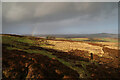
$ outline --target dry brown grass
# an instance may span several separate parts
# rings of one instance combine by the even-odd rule
[[[96,54],[100,56],[102,56],[109,53],[108,52],[108,50],[106,53],[105,48],[106,48],[110,50],[112,50],[117,51],[118,47],[118,44],[117,43],[109,42],[98,42],[94,43],[86,42],[79,42],[75,41],[69,42],[71,41],[66,41],[56,40],[58,41],[52,40],[47,40],[48,43],[51,44],[53,44],[48,46],[45,46],[45,47],[54,49],[59,50],[66,52],[69,52],[71,50],[81,50],[88,51],[90,53]],[[55,46],[51,46],[53,45],[54,45]]]

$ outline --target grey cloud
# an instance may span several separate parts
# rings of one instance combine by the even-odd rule
[[[66,19],[75,17],[88,15],[88,17],[97,17],[101,14],[105,15],[107,14],[111,14],[112,11],[117,7],[116,3],[87,3],[72,3],[68,2],[70,3],[3,3],[3,21],[8,22],[22,22],[27,21],[25,22],[29,21],[28,22],[30,21],[35,22],[33,21],[41,22],[54,21]]]
[[[118,7],[117,5],[117,1],[116,3],[110,2],[73,2],[75,3],[69,2],[36,2],[28,2],[10,3],[5,2],[4,4],[3,2],[3,25],[5,30],[8,26],[12,26],[17,27],[17,25],[24,24],[29,24],[27,25],[34,24],[38,24],[35,26],[41,27],[39,28],[45,30],[49,27],[54,30],[54,28],[59,27],[67,27],[76,25],[85,26],[85,25],[88,26],[90,25],[89,24],[95,25],[93,24],[101,24],[105,22],[106,22],[110,23],[113,19],[113,21],[117,21],[118,14],[117,11]],[[44,28],[40,28],[43,27],[44,25]],[[86,25],[87,23],[88,25]]]
[[[0,35],[2,32],[2,4],[0,0]]]

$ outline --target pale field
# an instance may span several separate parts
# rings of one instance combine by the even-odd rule
[[[95,43],[99,44],[106,45],[104,46],[112,49],[118,49],[118,42],[97,42]]]
[[[89,40],[88,38],[56,38],[56,40],[69,40],[78,41]]]
[[[43,47],[45,47],[57,50],[60,50],[64,52],[67,52],[71,50],[77,50],[75,49],[80,50],[88,51],[90,53],[96,54],[100,56],[104,55],[105,54],[103,50],[103,47],[102,47],[98,45],[92,45],[87,43],[89,42],[74,42],[64,41],[56,40],[58,41],[52,40],[47,40],[48,43],[53,45],[45,46]],[[118,49],[118,42],[95,42],[93,43],[98,44],[105,45],[103,46],[111,49]],[[81,38],[81,40],[86,40],[89,38]]]
[[[86,40],[90,40],[87,38],[70,38],[70,40],[81,41]]]
[[[105,54],[104,53],[102,49],[102,47],[98,46],[89,45],[89,44],[81,42],[75,42],[61,41],[57,41],[49,40],[47,41],[50,45],[51,44],[55,46],[44,46],[46,47],[54,49],[59,50],[66,52],[70,51],[71,50],[77,50],[75,49],[80,50],[84,50],[89,52],[90,53],[99,54],[103,55],[101,54]]]

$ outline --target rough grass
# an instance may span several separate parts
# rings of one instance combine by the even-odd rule
[[[84,68],[82,68],[77,67],[71,62],[67,62],[63,59],[61,59],[55,56],[56,55],[51,55],[53,54],[47,51],[41,50],[33,50],[29,49],[29,47],[34,45],[35,46],[39,46],[34,44],[36,43],[32,40],[31,40],[27,37],[20,37],[8,36],[4,36],[2,37],[3,39],[3,44],[7,44],[12,45],[6,48],[9,50],[15,50],[24,51],[28,53],[34,53],[41,54],[48,57],[52,59],[56,59],[57,60],[66,66],[67,66],[72,69],[78,72],[81,76],[79,77],[83,78],[86,76],[84,75],[89,73],[86,73],[87,72],[83,70],[86,68],[84,66],[86,65],[82,63],[79,64],[82,64],[82,67],[84,67]],[[28,45],[23,45],[26,44]]]
[[[33,45],[35,42],[34,41],[29,39],[26,37],[20,37],[8,36],[2,36],[2,43],[11,44],[15,45],[15,42],[24,43],[28,43],[29,45]]]
[[[90,64],[89,63],[89,62],[84,63],[86,62],[84,62],[78,63],[83,66],[81,67],[76,67],[74,63],[70,62],[66,62],[65,60],[55,57],[57,56],[52,55],[52,53],[46,51],[38,50],[32,50],[28,49],[30,50],[25,50],[17,48],[12,47],[14,48],[11,47],[7,47],[8,50],[17,50],[24,51],[28,53],[34,53],[41,54],[48,57],[52,59],[56,59],[57,60],[66,66],[67,66],[72,69],[76,71],[80,74],[80,78],[90,78],[90,73],[88,73],[86,69],[86,65]],[[87,73],[87,77],[86,75]]]
[[[3,40],[2,44],[7,46],[7,49],[10,50],[15,50],[27,52],[27,53],[31,54],[35,53],[33,54],[40,54],[46,56],[51,59],[56,60],[57,60],[63,64],[64,65],[78,72],[81,79],[82,78],[91,78],[91,76],[92,72],[89,72],[87,68],[87,67],[91,65],[91,63],[95,65],[93,66],[99,66],[99,64],[95,61],[91,60],[93,61],[88,61],[88,62],[82,59],[78,59],[78,61],[76,57],[73,57],[73,55],[68,54],[65,56],[61,55],[63,56],[61,58],[60,56],[62,53],[61,54],[56,52],[54,55],[52,52],[44,50],[40,50],[39,48],[36,48],[42,46],[47,46],[46,43],[45,41],[44,43],[44,39],[43,42],[41,42],[43,44],[37,44],[35,43],[40,43],[38,42],[43,40],[38,39],[39,40],[31,39],[29,38],[31,37],[20,37],[12,36],[8,35],[10,36],[2,36],[2,40]],[[33,49],[29,49],[32,47],[33,47]],[[68,56],[69,55],[71,56]],[[67,57],[69,58],[66,58]]]

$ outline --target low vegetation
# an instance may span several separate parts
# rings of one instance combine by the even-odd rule
[[[62,80],[66,79],[77,80],[83,78],[91,79],[108,78],[120,78],[119,73],[120,73],[120,69],[119,66],[115,67],[112,65],[110,63],[111,58],[107,58],[96,56],[94,54],[93,59],[90,58],[89,53],[89,52],[82,50],[84,51],[76,50],[70,50],[67,52],[57,49],[47,47],[50,46],[55,46],[55,44],[51,44],[47,39],[28,36],[10,35],[2,35],[2,51],[3,57],[2,64],[3,70],[2,69],[3,79],[12,78],[10,79],[14,78],[18,80],[33,78],[38,79],[42,78],[48,80],[50,79],[55,80]],[[54,40],[56,40],[55,37]],[[97,59],[99,58],[100,60]]]
[[[55,37],[53,36],[47,36],[46,39],[55,39]]]

